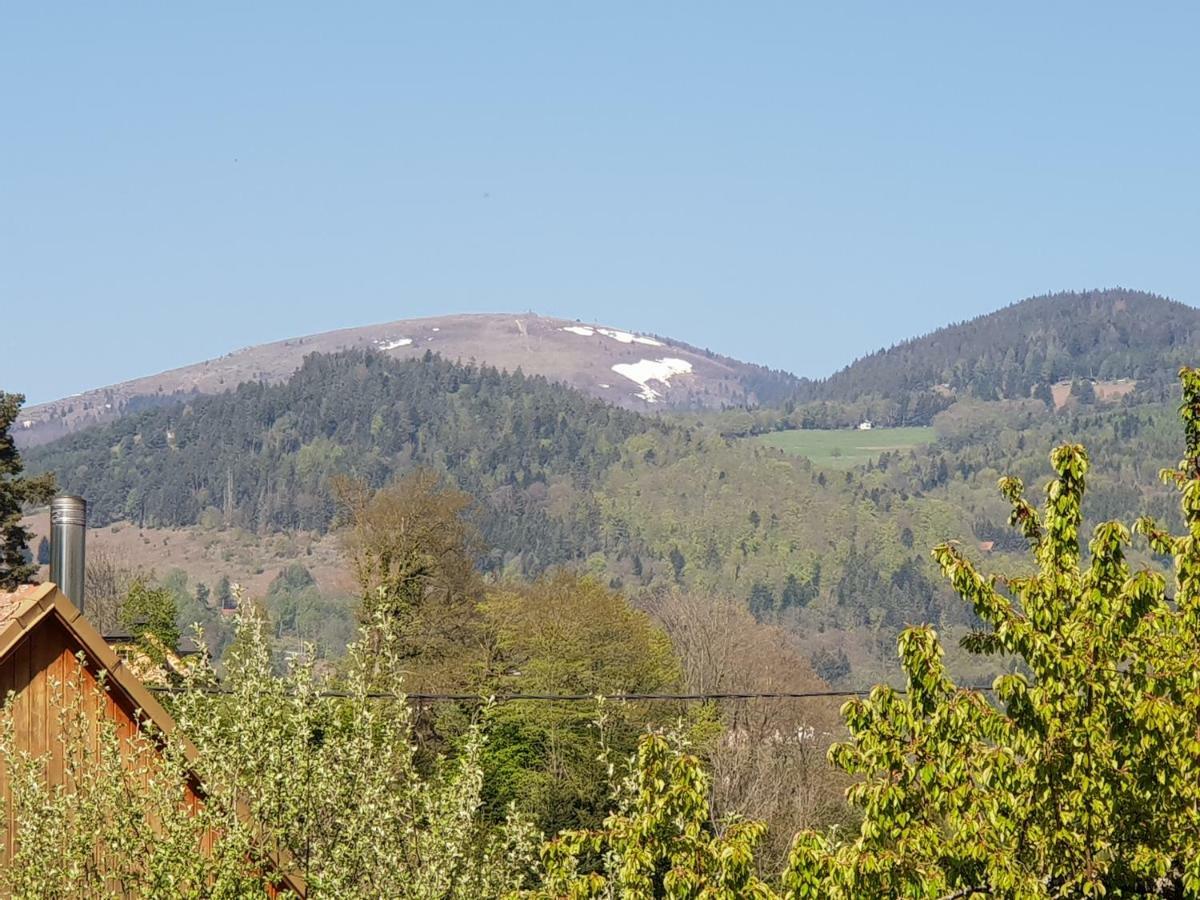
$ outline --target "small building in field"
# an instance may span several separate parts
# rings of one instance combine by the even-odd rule
[[[868,420],[863,420],[856,428],[861,431],[865,431],[872,430],[873,426],[872,422]]]
[[[55,584],[27,585],[11,593],[0,592],[0,698],[11,696],[15,749],[48,759],[44,775],[52,786],[65,782],[61,746],[62,725],[54,686],[78,679],[89,714],[99,714],[115,721],[122,738],[151,727],[166,737],[176,733],[176,724],[150,691]],[[269,892],[272,897],[286,889],[299,898],[307,895],[301,878],[281,874],[281,888]],[[15,829],[10,815],[5,821],[1,858],[12,857]],[[10,808],[6,767],[0,764],[0,799]],[[188,805],[204,803],[197,784],[188,786]],[[107,690],[96,691],[103,671]]]

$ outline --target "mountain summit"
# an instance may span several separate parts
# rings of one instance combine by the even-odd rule
[[[406,320],[323,333],[244,348],[218,358],[87,392],[25,409],[18,437],[23,446],[41,444],[82,427],[107,421],[124,413],[199,394],[217,394],[246,382],[281,382],[293,374],[308,354],[372,348],[401,360],[432,352],[452,361],[472,362],[560,381],[598,398],[632,409],[677,408],[717,408],[765,401],[767,391],[785,389],[797,379],[712,353],[666,337],[639,333],[602,325],[536,315],[466,314]]]

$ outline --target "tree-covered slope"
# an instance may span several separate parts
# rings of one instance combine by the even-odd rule
[[[248,384],[228,393],[140,414],[27,452],[31,469],[55,471],[64,488],[89,497],[95,525],[126,519],[148,526],[242,527],[263,532],[328,528],[335,520],[334,475],[358,476],[375,488],[416,467],[431,467],[477,500],[475,515],[490,550],[482,565],[533,574],[564,562],[582,566],[637,599],[676,590],[736,599],[764,619],[783,621],[804,635],[812,652],[846,648],[856,679],[875,677],[894,664],[893,634],[903,624],[930,620],[950,629],[971,625],[970,616],[937,578],[927,548],[944,539],[961,540],[971,553],[1005,555],[1022,549],[1022,540],[1008,528],[996,481],[1004,473],[1040,478],[1051,445],[1081,440],[1094,450],[1091,508],[1102,516],[1121,509],[1170,517],[1169,498],[1155,475],[1180,455],[1171,401],[1110,406],[1074,405],[1054,413],[1042,401],[961,402],[934,418],[937,440],[928,446],[889,452],[847,472],[825,469],[691,417],[675,424],[613,407],[542,379],[453,364],[431,355],[406,362],[358,351],[310,358],[287,383]],[[837,660],[821,674],[835,681],[848,675]]]
[[[490,543],[535,569],[578,556],[591,547],[584,511],[588,486],[608,469],[629,436],[663,427],[653,420],[600,402],[544,379],[455,364],[432,355],[400,362],[375,352],[351,351],[330,356],[311,355],[293,377],[281,384],[248,383],[226,393],[128,417],[27,452],[32,469],[60,472],[63,489],[87,496],[95,526],[125,518],[147,526],[236,525],[254,530],[327,529],[337,512],[330,479],[349,474],[377,488],[398,473],[420,465],[434,468],[481,500],[482,526]],[[575,517],[553,513],[555,495],[570,492]]]
[[[1171,385],[1179,366],[1200,358],[1200,310],[1153,294],[1122,289],[1062,293],[1026,299],[998,311],[869,354],[812,388],[817,396],[849,402],[868,395],[895,398],[904,394],[938,388],[985,399],[1030,397],[1036,387],[1074,378],[1133,379]]]
[[[27,451],[31,469],[56,471],[65,489],[88,496],[95,526],[123,519],[150,526],[242,527],[253,530],[326,529],[335,521],[334,476],[351,474],[374,488],[417,466],[431,467],[476,498],[479,524],[492,552],[484,564],[492,569],[510,565],[528,574],[574,559],[635,594],[677,587],[741,598],[759,615],[839,626],[938,614],[939,599],[925,590],[921,547],[970,525],[932,503],[920,509],[893,487],[865,491],[859,474],[823,473],[806,461],[764,448],[753,449],[705,428],[671,424],[616,408],[546,380],[453,364],[432,355],[401,362],[376,353],[355,351],[331,356],[312,355],[289,381],[279,385],[247,384],[220,396],[195,398],[177,407],[152,410]]]

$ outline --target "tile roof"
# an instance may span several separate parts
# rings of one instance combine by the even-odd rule
[[[13,618],[21,604],[40,590],[42,586],[37,584],[19,586],[15,592],[0,592],[0,628],[4,627]]]

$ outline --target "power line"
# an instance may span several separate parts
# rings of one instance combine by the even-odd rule
[[[868,696],[874,689],[868,689],[801,692],[739,692],[568,694],[519,693],[490,696],[461,693],[412,693],[370,692],[365,695],[368,699],[391,700],[404,700],[414,703],[459,702],[493,703],[530,702],[564,702],[568,703],[591,702],[700,702],[767,699],[790,700],[826,698],[846,698]],[[188,688],[157,685],[148,687],[151,692],[166,694],[180,694],[188,692]],[[314,694],[320,697],[346,698],[354,695],[350,692],[339,690],[324,690]],[[956,689],[960,691],[994,692],[991,686],[965,686]],[[199,689],[206,694],[225,695],[232,693],[227,689],[218,688]],[[894,694],[907,695],[906,689],[892,688]]]

